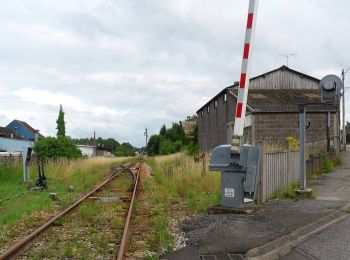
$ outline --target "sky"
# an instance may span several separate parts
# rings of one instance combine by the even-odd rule
[[[67,135],[74,137],[92,137],[95,130],[97,136],[115,138],[120,142],[128,142],[139,147],[145,144],[144,130],[147,126],[149,134],[157,134],[163,122],[168,126],[193,114],[213,96],[239,79],[248,5],[248,1],[236,0],[52,0],[45,1],[33,0],[20,1],[16,0],[8,1],[0,0],[0,126],[5,126],[14,119],[24,120],[45,135],[55,136],[59,104],[64,106]],[[341,68],[350,68],[350,52],[348,47],[350,39],[350,0],[260,0],[251,69],[252,77],[287,64],[286,59],[280,55],[298,53],[289,59],[289,67],[318,78],[331,74],[340,75]],[[346,92],[346,119],[350,121],[350,94]],[[350,87],[350,70],[345,85]]]

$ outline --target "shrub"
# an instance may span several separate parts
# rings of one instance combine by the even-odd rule
[[[37,141],[34,146],[34,150],[38,157],[43,159],[52,158],[59,158],[76,159],[82,157],[81,151],[77,148],[75,144],[71,139],[67,137],[60,136],[56,138],[54,137],[49,137],[43,138]]]
[[[122,157],[135,156],[135,154],[136,156],[135,149],[131,144],[127,143],[124,143],[117,147],[114,154],[118,157]]]

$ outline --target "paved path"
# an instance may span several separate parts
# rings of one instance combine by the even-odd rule
[[[350,219],[345,220],[333,225],[319,234],[312,237],[294,249],[291,253],[280,259],[289,260],[299,259],[302,260],[313,260],[317,259],[321,260],[325,259],[350,260]],[[350,147],[348,146],[347,152],[343,152],[341,155],[343,164],[330,174],[325,174],[315,181],[313,187],[317,193],[317,200],[324,201],[332,201],[336,202],[343,201],[350,202]]]
[[[348,146],[346,152],[341,152],[342,165],[332,172],[331,173],[322,175],[318,179],[311,182],[310,183],[312,187],[316,192],[317,196],[317,200],[334,201],[350,201],[350,146]]]

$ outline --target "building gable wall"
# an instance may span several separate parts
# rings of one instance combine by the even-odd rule
[[[303,75],[299,73],[291,71],[287,69],[280,69],[273,72],[265,74],[261,76],[251,79],[249,87],[251,89],[315,89],[315,90],[319,89],[319,85],[318,81],[309,77]]]
[[[35,139],[35,133],[32,132],[26,128],[21,124],[17,121],[13,121],[6,127],[10,129],[14,132],[20,137],[26,140],[34,141]]]

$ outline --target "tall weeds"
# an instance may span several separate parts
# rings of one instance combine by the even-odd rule
[[[158,185],[163,187],[165,191],[174,196],[187,200],[188,209],[202,211],[210,204],[219,202],[220,182],[220,174],[216,172],[215,173],[211,172],[203,171],[203,162],[194,162],[193,158],[183,153],[179,153],[172,155],[155,157],[151,163],[154,169],[155,179]],[[208,163],[207,161],[204,166],[207,167]]]

